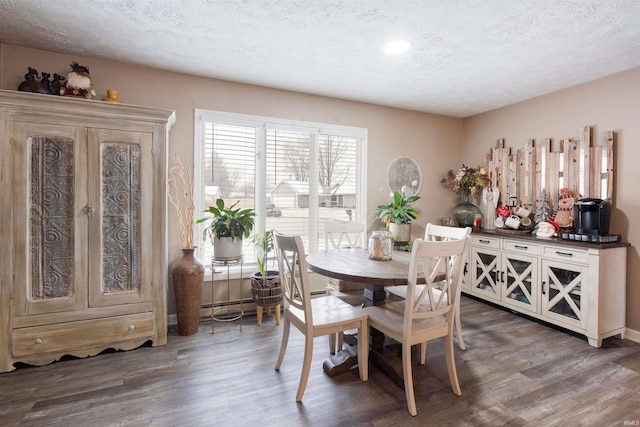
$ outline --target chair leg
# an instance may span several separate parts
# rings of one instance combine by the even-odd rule
[[[417,416],[417,410],[415,402],[412,373],[411,360],[411,346],[407,344],[403,344],[402,349],[402,362],[403,368],[404,384],[408,410],[412,416]]]
[[[275,367],[276,370],[279,370],[285,354],[288,341],[289,334],[290,328],[290,323],[285,313],[284,325],[283,328],[283,332],[280,351]]]
[[[369,373],[368,372],[368,358],[369,354],[368,337],[368,329],[367,325],[365,321],[363,321],[358,329],[358,367],[361,381],[367,381]]]
[[[456,311],[454,315],[454,322],[456,326],[456,334],[458,342],[458,345],[461,350],[466,350],[466,347],[464,342],[463,339],[460,320],[460,299],[458,296],[455,309]]]
[[[310,368],[312,359],[313,347],[313,336],[305,336],[305,348],[304,357],[300,381],[298,389],[296,396],[296,401],[301,401],[305,390],[308,378],[310,372]]]
[[[337,351],[341,351],[343,349],[344,339],[344,334],[343,332],[339,332],[338,334],[337,332]]]
[[[420,364],[422,365],[426,364],[426,359],[427,343],[425,342],[419,344],[420,360]]]
[[[450,332],[452,333],[445,337],[445,354],[447,367],[449,376],[453,391],[457,396],[461,396],[461,391],[458,379],[454,356],[453,336],[452,335],[453,331]]]

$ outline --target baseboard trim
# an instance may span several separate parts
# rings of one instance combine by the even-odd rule
[[[256,306],[253,299],[243,299],[243,309],[244,315],[255,315],[257,311]],[[201,305],[201,311],[200,316],[202,320],[210,319],[211,313],[211,305],[210,304],[206,305]],[[177,314],[169,314],[167,318],[168,326],[177,325]],[[320,290],[312,291],[311,294],[312,297],[326,295],[326,290]],[[232,301],[228,304],[235,307],[240,304],[240,300],[236,301]],[[224,306],[228,303],[224,302],[220,303],[215,306]]]
[[[640,343],[640,331],[635,330],[628,328],[626,328],[625,335],[625,339],[638,343]]]

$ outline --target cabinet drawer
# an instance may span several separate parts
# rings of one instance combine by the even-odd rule
[[[588,264],[588,255],[586,250],[582,250],[573,248],[566,247],[548,246],[544,246],[543,251],[543,256],[547,258],[558,260],[582,263],[583,264]]]
[[[103,345],[113,343],[144,338],[153,334],[153,312],[138,314],[73,322],[15,329],[12,334],[12,352],[14,357],[53,352],[63,352],[79,348]]]
[[[533,255],[540,255],[540,245],[524,241],[517,241],[505,240],[503,249],[508,251],[521,253],[525,253]]]
[[[500,239],[491,237],[481,236],[475,236],[471,235],[471,244],[477,246],[482,247],[486,247],[498,249],[500,248]]]

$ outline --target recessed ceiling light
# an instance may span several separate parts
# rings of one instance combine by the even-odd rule
[[[401,39],[397,39],[399,40],[394,40],[389,42],[384,45],[384,51],[389,54],[399,54],[407,52],[411,47],[412,45],[410,41]]]

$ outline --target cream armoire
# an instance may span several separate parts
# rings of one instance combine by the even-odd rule
[[[166,294],[167,282],[167,219],[166,186],[168,132],[176,118],[172,111],[97,101],[11,91],[0,91],[0,232],[0,373],[12,370],[16,362],[38,365],[50,363],[65,355],[88,357],[109,348],[131,350],[150,340],[154,346],[167,344]]]

